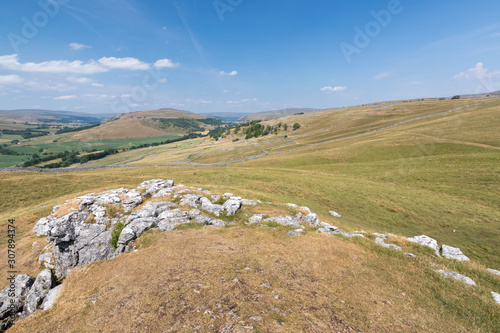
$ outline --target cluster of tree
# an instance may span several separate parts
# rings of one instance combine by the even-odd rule
[[[108,149],[101,152],[89,154],[81,156],[79,152],[75,151],[68,151],[49,156],[43,157],[38,156],[38,154],[33,154],[32,159],[23,163],[22,167],[29,167],[40,163],[49,161],[54,160],[60,158],[61,162],[52,163],[42,166],[44,168],[53,168],[68,167],[74,164],[78,163],[82,164],[87,162],[91,160],[96,160],[101,159],[109,155],[115,154],[119,152],[117,149]]]
[[[185,118],[182,118],[164,119],[163,118],[158,120],[161,122],[160,128],[175,127],[177,127],[181,128],[185,130],[189,133],[196,132],[202,132],[206,130],[204,128],[200,126],[200,124],[197,120]]]
[[[95,127],[100,126],[99,122],[98,124],[94,124],[86,126],[76,127],[75,128],[67,127],[66,126],[56,131],[55,134],[61,134],[69,132],[74,132],[81,131]]]
[[[223,138],[230,134],[232,128],[235,135],[244,130],[245,139],[255,138],[272,134],[277,134],[280,130],[288,131],[288,124],[279,122],[276,126],[267,125],[267,126],[260,124],[263,121],[259,120],[255,120],[250,122],[244,123],[233,127],[223,128],[219,127],[209,132],[209,136],[216,140],[222,137]],[[296,130],[300,128],[300,124],[296,123],[293,126],[293,130]]]
[[[16,135],[20,135],[22,138],[27,139],[35,137],[45,136],[50,134],[50,132],[49,131],[45,131],[29,128],[28,129],[18,130],[12,130],[6,129],[2,130],[2,133],[5,134]]]
[[[214,118],[207,118],[205,119],[198,119],[197,121],[201,122],[208,125],[216,126],[220,126],[226,123],[223,120]]]
[[[20,155],[20,154],[13,150],[6,148],[0,148],[0,154],[5,155]]]

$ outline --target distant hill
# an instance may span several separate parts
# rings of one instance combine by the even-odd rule
[[[277,119],[283,117],[289,116],[302,113],[306,113],[318,111],[320,109],[306,108],[287,108],[287,109],[267,111],[246,115],[238,119],[239,121],[243,121],[264,120],[262,121]]]
[[[251,115],[253,113],[239,112],[217,112],[208,114],[210,116],[227,121],[237,121],[243,117]]]
[[[156,137],[174,135],[180,136],[191,133],[202,133],[214,128],[224,123],[222,120],[205,115],[196,114],[191,112],[172,109],[159,109],[127,113],[116,115],[108,119],[100,126],[76,133],[71,140],[94,140]]]
[[[22,123],[26,122],[31,123],[45,123],[49,124],[60,123],[97,123],[103,120],[107,115],[93,114],[64,111],[40,110],[38,109],[19,109],[15,110],[0,110],[0,121],[4,123],[11,123],[15,122]]]

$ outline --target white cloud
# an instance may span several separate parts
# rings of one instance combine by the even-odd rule
[[[88,107],[86,106],[77,106],[73,108],[74,110],[85,109]]]
[[[86,62],[78,60],[74,61],[60,60],[45,61],[37,63],[34,62],[20,63],[18,54],[0,56],[0,69],[5,69],[13,71],[40,73],[47,73],[58,74],[62,73],[79,74],[87,75],[107,72],[114,69],[131,70],[147,70],[151,68],[151,65],[138,59],[130,57],[119,58],[113,57],[103,57],[97,61],[92,59]],[[173,62],[168,59],[161,59],[155,62],[154,66],[160,68],[168,68],[177,67],[179,64]],[[66,79],[74,83],[91,83],[92,79],[84,77],[71,76]]]
[[[230,91],[226,89],[226,90],[221,91],[224,93],[228,93]]]
[[[146,70],[150,68],[150,65],[135,58],[127,57],[123,58],[109,57],[103,57],[97,61],[102,65],[109,68],[114,69],[142,70]]]
[[[53,84],[50,82],[44,81],[42,82],[35,79],[26,82],[22,85],[25,87],[32,90],[36,90],[57,91],[62,92],[76,90],[76,87],[71,86],[61,83]]]
[[[84,45],[85,44],[74,43],[70,43],[69,46],[74,50],[78,50],[86,48],[92,48],[92,46]]]
[[[386,78],[390,76],[390,73],[384,72],[382,73],[381,73],[375,76],[374,79],[376,80],[380,80]]]
[[[82,84],[91,83],[92,81],[92,79],[85,77],[67,77],[66,80],[74,83],[78,83]]]
[[[62,96],[54,97],[54,100],[68,100],[75,99],[78,97],[75,95],[66,95]]]
[[[465,79],[472,80],[477,79],[479,80],[487,78],[500,77],[500,71],[490,72],[488,68],[484,68],[484,64],[480,62],[478,62],[475,67],[469,69],[465,71],[455,75],[454,78],[459,79],[463,78]]]
[[[178,63],[174,63],[169,59],[160,59],[154,63],[154,66],[157,68],[174,68],[179,66],[179,64]]]
[[[257,102],[257,99],[255,98],[250,99],[246,98],[248,99],[244,99],[237,101],[232,101],[232,100],[225,102],[228,104],[239,104],[249,102]]]
[[[62,73],[89,74],[99,73],[108,71],[109,70],[93,60],[91,60],[85,63],[79,60],[70,62],[65,60],[48,61],[39,63],[30,62],[28,63],[20,63],[19,58],[17,54],[0,56],[0,68],[19,71],[28,72]]]
[[[220,71],[219,74],[225,76],[234,76],[238,74],[238,72],[234,70],[230,72]]]
[[[344,86],[338,86],[334,87],[328,86],[326,86],[322,88],[319,90],[328,94],[333,92],[337,92],[344,91],[348,88]]]
[[[20,84],[24,82],[24,79],[17,75],[3,75],[5,76],[0,76],[0,85],[16,85]]]
[[[96,87],[104,87],[104,84],[96,83],[94,82],[90,84],[93,86]]]

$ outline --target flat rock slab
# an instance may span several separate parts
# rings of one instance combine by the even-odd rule
[[[442,275],[447,278],[455,279],[456,280],[472,286],[477,286],[475,282],[470,278],[456,272],[441,270],[436,270],[434,271]]]
[[[500,271],[493,269],[488,268],[487,271],[495,275],[496,275],[500,276]]]
[[[288,233],[288,235],[295,236],[302,236],[304,231],[302,230],[304,229],[296,229],[294,230],[290,230]]]
[[[408,241],[429,247],[435,251],[438,256],[440,256],[439,253],[439,248],[438,244],[436,240],[430,237],[425,235],[420,235],[422,236],[416,236],[411,238],[407,238]]]
[[[385,248],[398,251],[402,251],[402,248],[399,246],[393,244],[389,244],[385,243],[385,242],[384,238],[380,237],[377,237],[375,241],[378,244]]]

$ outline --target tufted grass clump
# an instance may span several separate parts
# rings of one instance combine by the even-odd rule
[[[111,241],[110,241],[113,248],[116,250],[120,234],[125,226],[122,222],[118,222],[114,225],[113,230],[111,236]]]

